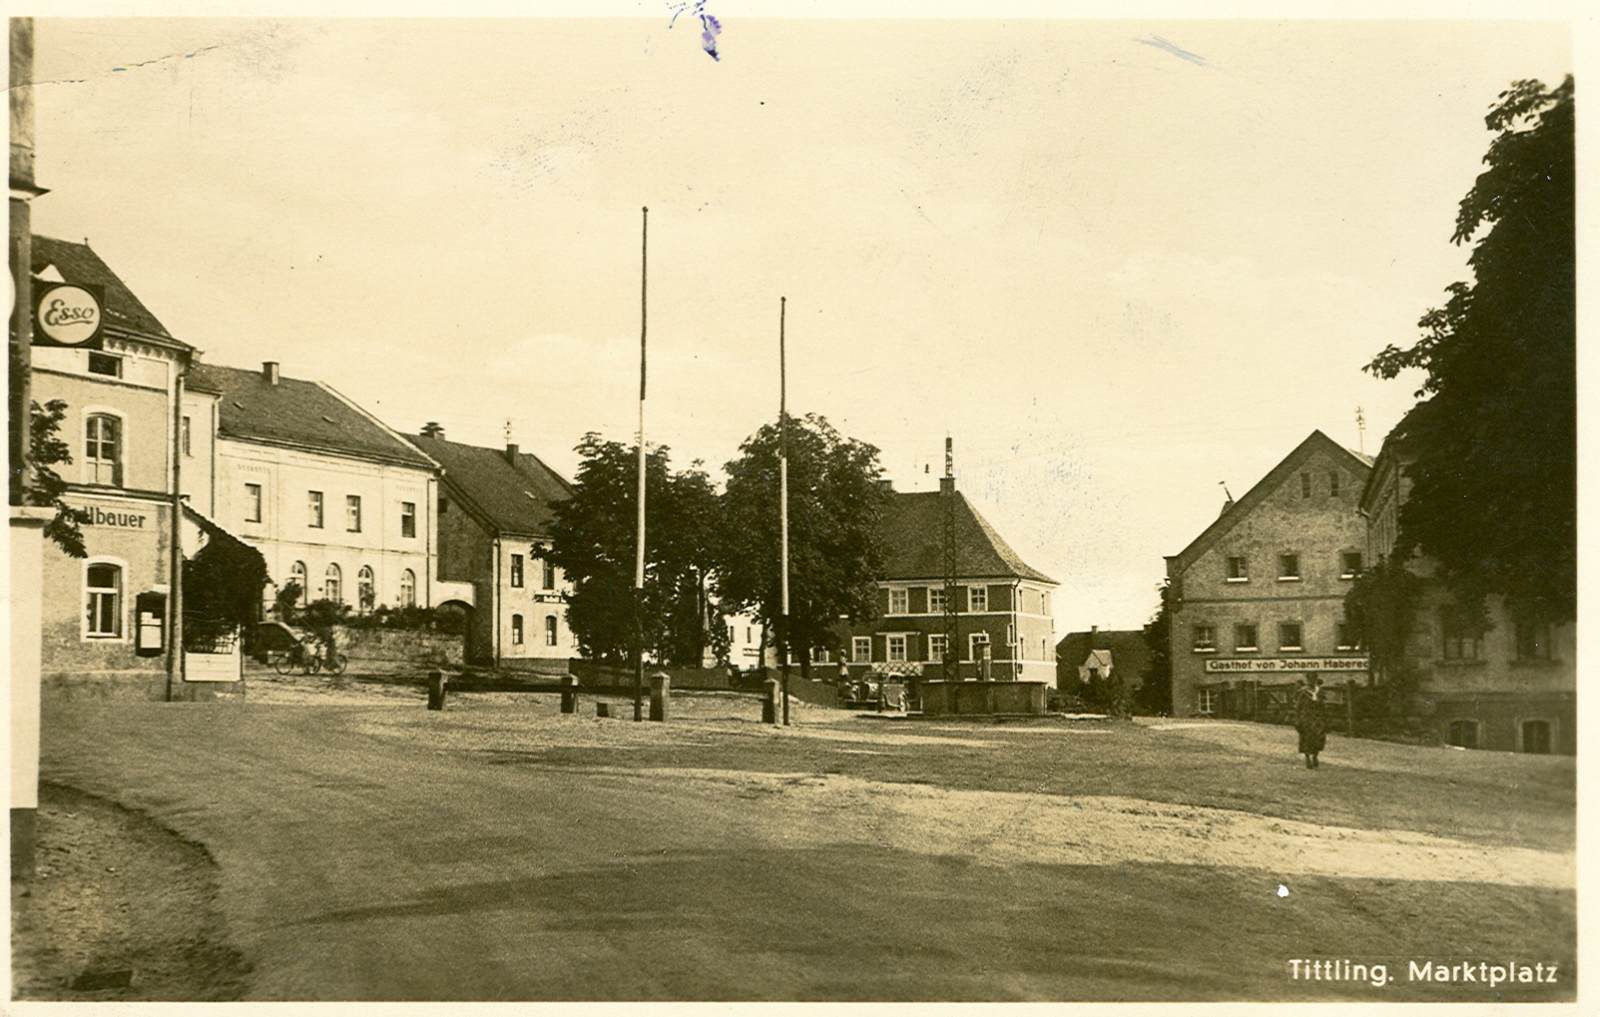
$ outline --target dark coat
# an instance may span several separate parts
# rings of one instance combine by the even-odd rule
[[[1322,751],[1326,743],[1326,722],[1323,712],[1323,702],[1311,689],[1303,688],[1297,694],[1295,712],[1295,726],[1299,736],[1299,752],[1313,754]]]

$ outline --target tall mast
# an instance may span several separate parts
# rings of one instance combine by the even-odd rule
[[[642,721],[643,683],[643,606],[645,571],[646,525],[646,465],[645,422],[646,379],[648,212],[647,206],[642,208],[641,252],[641,332],[640,347],[637,506],[637,532],[634,591],[635,635],[634,721]]]
[[[788,514],[787,434],[788,426],[786,407],[786,340],[785,335],[786,297],[780,296],[780,450],[779,464],[780,484],[780,529],[781,593],[780,644],[783,702],[783,724],[789,725],[790,613]]]

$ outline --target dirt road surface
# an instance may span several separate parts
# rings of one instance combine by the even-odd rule
[[[335,699],[199,705],[63,703],[46,708],[44,776],[137,810],[208,850],[216,862],[227,935],[250,967],[246,998],[347,1000],[576,999],[1017,1000],[1190,999],[1523,1000],[1572,998],[1575,932],[1573,767],[1571,759],[1456,752],[1334,738],[1318,772],[1298,766],[1289,731],[1246,724],[1009,726],[884,722],[807,709],[790,730],[761,727],[738,699],[685,700],[669,725],[557,715],[552,697],[460,696],[439,714],[402,695],[364,702],[356,694]],[[1558,983],[1497,987],[1405,981],[1407,960],[1557,963]],[[1390,984],[1292,980],[1290,960],[1333,957],[1391,966]]]

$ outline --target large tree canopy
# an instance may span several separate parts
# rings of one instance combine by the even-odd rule
[[[1574,119],[1573,81],[1570,76],[1553,90],[1536,81],[1518,81],[1499,97],[1485,121],[1495,136],[1484,159],[1486,167],[1460,205],[1452,243],[1476,240],[1469,259],[1474,281],[1448,286],[1446,303],[1421,317],[1422,339],[1403,349],[1390,344],[1366,368],[1386,379],[1412,368],[1425,372],[1417,405],[1400,428],[1413,485],[1401,515],[1398,556],[1420,551],[1437,561],[1441,576],[1464,598],[1501,593],[1516,610],[1553,621],[1574,617],[1576,590],[1576,465]]]
[[[888,494],[879,482],[881,471],[875,446],[840,435],[824,417],[812,414],[789,420],[787,453],[790,580],[789,647],[799,654],[803,672],[809,670],[810,651],[830,644],[839,618],[871,618],[875,613],[875,580],[881,576],[884,560],[879,523]],[[726,465],[725,528],[720,541],[719,589],[726,603],[754,611],[766,622],[776,623],[781,612],[779,480],[780,427],[775,422],[764,426],[742,444],[739,457]]]
[[[536,549],[565,572],[573,588],[568,595],[568,620],[586,656],[615,664],[631,658],[635,630],[634,617],[638,448],[588,433],[576,447],[581,458],[572,498],[557,504],[549,548]],[[641,612],[643,646],[670,664],[699,665],[707,637],[707,590],[717,529],[719,502],[707,476],[696,466],[676,474],[670,468],[669,449],[659,446],[646,450],[646,579]]]

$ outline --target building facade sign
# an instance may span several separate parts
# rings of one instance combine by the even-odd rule
[[[149,516],[139,512],[107,510],[98,506],[80,507],[72,506],[74,514],[80,525],[126,529],[145,529]]]
[[[1368,657],[1297,657],[1287,658],[1207,659],[1204,668],[1207,673],[1259,672],[1366,672],[1369,666]]]
[[[93,349],[101,349],[101,337],[103,297],[100,286],[85,284],[57,283],[39,283],[35,298],[35,330],[34,343],[38,345]]]

